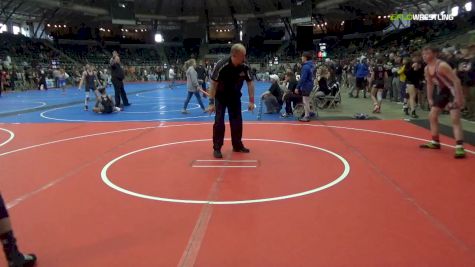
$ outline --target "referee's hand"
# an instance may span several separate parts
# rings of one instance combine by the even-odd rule
[[[248,106],[248,110],[252,112],[255,108],[256,107],[254,103],[252,102],[250,102]]]

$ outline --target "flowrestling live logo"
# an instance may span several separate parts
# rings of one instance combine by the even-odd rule
[[[390,15],[390,20],[392,21],[399,20],[412,21],[410,20],[419,21],[446,20],[453,20],[454,16],[446,14],[417,14],[409,13],[407,14],[394,14]]]

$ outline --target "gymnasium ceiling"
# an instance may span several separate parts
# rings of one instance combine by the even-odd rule
[[[150,24],[155,20],[162,22],[204,22],[208,18],[210,22],[221,23],[227,23],[232,21],[233,17],[242,21],[259,17],[271,21],[279,20],[283,17],[291,17],[291,0],[160,0],[118,0],[122,1],[133,1],[135,6],[135,16],[139,24]],[[110,10],[111,1],[105,0],[0,0],[0,21],[4,21],[8,17],[14,21],[41,21],[44,17],[45,21],[71,24],[88,23],[103,23],[111,21]],[[327,20],[347,20],[377,14],[389,14],[402,7],[418,10],[430,11],[452,1],[448,0],[413,1],[405,0],[314,0],[314,14],[320,15]],[[463,1],[458,1],[463,5]]]

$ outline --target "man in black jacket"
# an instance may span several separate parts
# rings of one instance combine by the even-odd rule
[[[126,92],[125,92],[123,80],[124,78],[124,72],[120,64],[120,58],[117,52],[113,50],[113,56],[110,61],[111,71],[111,77],[112,83],[114,87],[115,93],[115,101],[116,107],[120,107],[121,99],[121,97],[123,102],[124,106],[129,106],[130,104],[128,100]]]

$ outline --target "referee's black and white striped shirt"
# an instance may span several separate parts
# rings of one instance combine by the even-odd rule
[[[252,77],[250,71],[250,67],[244,63],[238,66],[233,65],[230,57],[220,60],[216,65],[210,78],[218,83],[216,94],[216,98],[220,99],[232,97],[241,96],[241,91],[244,81],[252,81]]]

